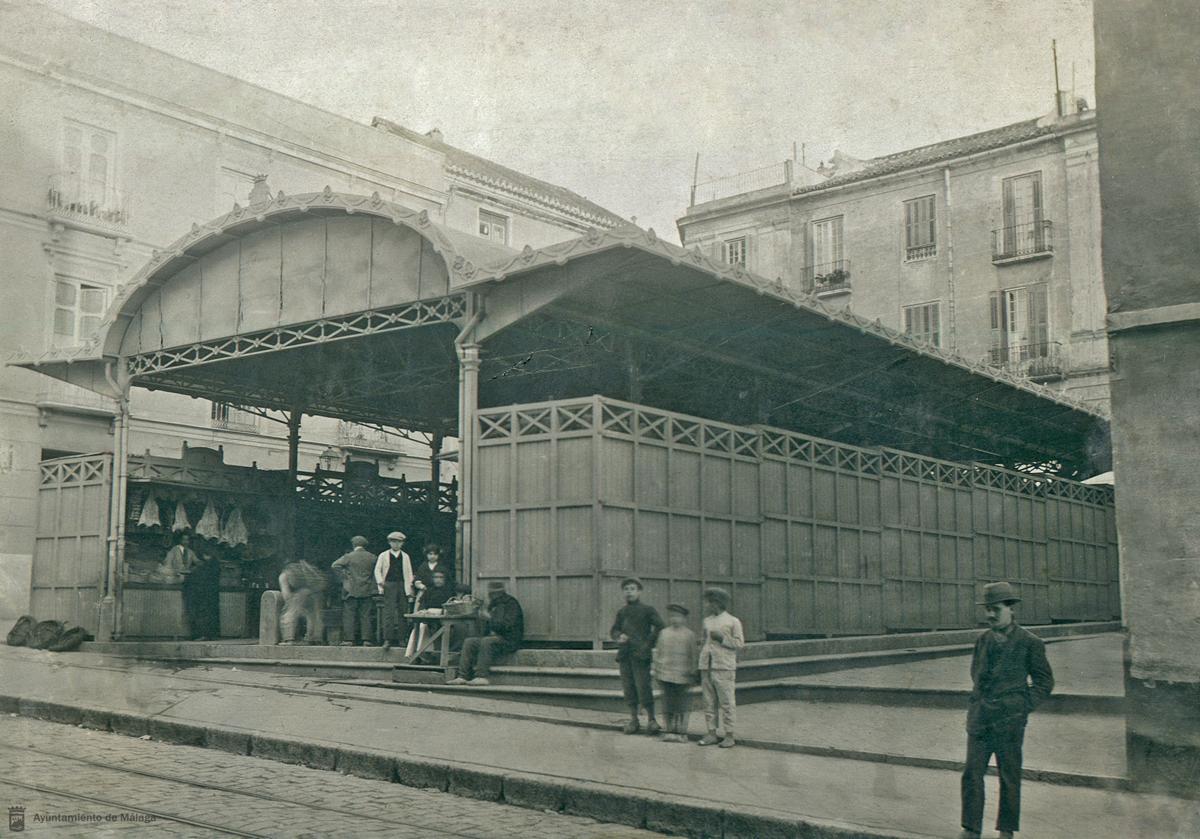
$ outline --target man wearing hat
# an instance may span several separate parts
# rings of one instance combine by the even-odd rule
[[[392,531],[387,537],[389,549],[379,554],[375,561],[374,574],[377,590],[382,596],[382,632],[385,648],[398,644],[403,635],[404,614],[410,597],[414,597],[414,575],[409,555],[402,550],[407,536],[401,531]]]
[[[461,651],[457,677],[447,683],[453,685],[489,686],[490,668],[494,660],[517,650],[522,642],[524,627],[523,612],[518,600],[507,593],[504,581],[494,580],[487,583],[488,606],[480,611],[480,617],[484,622],[484,635],[467,638]]]
[[[375,557],[364,549],[369,540],[361,536],[354,536],[351,540],[352,550],[335,561],[331,566],[342,579],[343,595],[342,625],[343,631],[342,646],[357,645],[371,646],[371,621],[376,585],[373,576]]]
[[[1013,607],[1021,599],[1007,581],[985,584],[983,598],[978,604],[985,607],[990,628],[976,640],[971,664],[972,690],[970,696],[966,727],[968,735],[966,763],[961,782],[962,818],[962,839],[978,839],[981,835],[984,805],[984,778],[991,755],[995,753],[1000,779],[1000,797],[997,827],[1001,839],[1010,839],[1019,828],[1020,794],[1023,740],[1028,714],[1050,694],[1054,685],[1052,670],[1047,660],[1043,640],[1016,624]]]

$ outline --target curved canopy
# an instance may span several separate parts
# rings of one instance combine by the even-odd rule
[[[458,363],[453,339],[475,310],[470,339],[483,345],[478,403],[489,406],[598,394],[726,421],[768,424],[858,445],[888,446],[949,459],[1012,465],[1061,461],[1068,473],[1091,474],[1108,468],[1107,422],[1098,410],[1003,371],[978,365],[786,288],[783,284],[663,242],[651,232],[629,226],[519,253],[431,223],[428,217],[377,199],[328,193],[264,200],[194,230],[149,264],[116,303],[88,356],[24,359],[21,365],[106,392],[105,363],[136,384],[250,406],[286,409],[452,434],[458,423]]]

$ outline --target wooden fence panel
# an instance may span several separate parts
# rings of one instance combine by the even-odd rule
[[[637,573],[646,583],[646,600],[661,608],[676,600],[698,611],[700,593],[707,584],[728,587],[752,639],[771,634],[848,634],[976,626],[984,616],[976,598],[983,583],[1006,579],[1021,589],[1023,622],[1116,618],[1119,600],[1111,493],[1106,490],[974,464],[953,463],[888,449],[859,449],[767,427],[738,427],[598,397],[480,411],[476,480],[475,565],[477,579],[504,577],[543,614],[530,622],[531,639],[601,641],[620,601],[619,579]]]

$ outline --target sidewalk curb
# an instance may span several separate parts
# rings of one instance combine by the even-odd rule
[[[731,809],[699,800],[596,783],[345,746],[320,743],[279,735],[257,735],[231,728],[178,721],[155,715],[113,711],[103,708],[0,694],[0,713],[138,737],[148,736],[161,742],[202,747],[396,783],[526,808],[592,818],[600,821],[708,839],[929,839],[920,835],[790,817],[771,811],[748,808]]]

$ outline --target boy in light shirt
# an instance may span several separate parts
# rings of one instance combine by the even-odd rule
[[[696,682],[698,654],[697,636],[686,625],[688,610],[684,606],[672,603],[666,607],[668,626],[660,631],[653,651],[653,668],[655,676],[662,686],[666,721],[666,732],[662,737],[663,742],[685,742],[687,738],[687,724],[690,701],[689,687]]]
[[[713,587],[705,590],[703,597],[704,611],[702,646],[698,657],[707,734],[698,741],[701,746],[718,744],[722,749],[735,746],[734,732],[735,720],[735,680],[738,651],[745,645],[741,621],[728,612],[732,597],[724,589]],[[718,729],[723,730],[723,737],[718,737]]]

